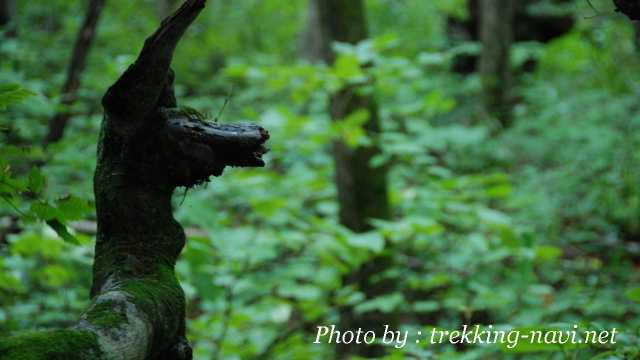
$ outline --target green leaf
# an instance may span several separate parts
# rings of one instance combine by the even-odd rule
[[[32,92],[23,88],[18,84],[0,84],[0,110],[4,110],[10,105],[21,101],[36,94]]]
[[[88,201],[72,196],[67,196],[56,201],[58,212],[62,219],[66,221],[77,220],[82,218],[88,213],[92,211],[92,208]]]
[[[47,223],[65,242],[70,243],[75,245],[79,245],[80,243],[74,236],[69,233],[66,226],[61,222],[57,219],[47,220]]]
[[[554,261],[559,258],[563,254],[562,249],[552,246],[536,246],[535,249],[535,255],[537,260],[544,261]]]
[[[440,304],[436,301],[418,301],[413,304],[414,311],[423,313],[436,311],[440,309]]]
[[[300,300],[305,300],[310,301],[319,299],[322,295],[322,291],[318,288],[314,286],[310,285],[306,285],[293,283],[288,283],[290,284],[285,284],[279,287],[278,291],[281,296],[294,298]]]
[[[331,123],[331,130],[335,137],[337,137],[344,141],[349,147],[354,148],[360,146],[367,145],[370,141],[363,127],[369,120],[370,116],[369,111],[365,109],[359,109],[349,114],[348,116],[341,120],[337,121]]]
[[[360,80],[365,76],[360,66],[357,56],[344,54],[345,55],[341,55],[336,59],[333,71],[335,76],[343,80]]]
[[[439,1],[435,3],[439,10],[455,18],[460,19],[466,19],[468,16],[467,5],[466,0],[449,0],[445,1]]]
[[[404,298],[402,294],[398,293],[392,293],[392,294],[381,296],[364,302],[360,304],[355,307],[355,312],[359,314],[374,311],[379,311],[383,313],[390,313],[402,306],[404,302]]]
[[[356,247],[370,250],[376,253],[381,251],[384,247],[384,239],[380,233],[372,231],[373,232],[369,232],[360,234],[353,234],[346,239],[349,245]]]
[[[640,303],[640,287],[636,287],[638,288],[627,289],[626,294],[627,298],[635,302],[636,302]]]
[[[47,221],[51,220],[56,219],[60,216],[58,210],[54,207],[48,203],[44,201],[37,201],[32,203],[28,214],[39,220]]]
[[[35,194],[40,194],[43,189],[46,181],[40,170],[34,166],[31,171],[28,178],[28,187],[31,192]]]

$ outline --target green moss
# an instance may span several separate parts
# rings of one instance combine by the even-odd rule
[[[0,360],[83,360],[96,359],[100,358],[101,351],[95,334],[87,331],[71,330],[58,330],[54,331],[29,332],[0,340]]]
[[[133,296],[132,301],[144,312],[148,314],[154,314],[159,310],[157,305],[179,306],[184,304],[184,296],[179,285],[172,268],[168,266],[159,265],[153,275],[143,278],[125,282],[122,287],[122,290]]]
[[[117,327],[121,324],[127,322],[127,318],[124,309],[118,308],[119,306],[116,302],[110,301],[105,301],[95,305],[87,314],[86,319],[93,325],[105,328],[110,328]]]

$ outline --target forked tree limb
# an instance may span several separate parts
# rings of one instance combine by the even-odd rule
[[[97,222],[96,248],[93,270],[92,303],[76,326],[65,330],[28,333],[0,340],[0,360],[22,359],[37,360],[75,359],[170,360],[191,359],[191,350],[185,338],[185,296],[175,276],[174,267],[185,242],[183,227],[172,216],[171,195],[177,186],[192,186],[220,175],[226,166],[263,166],[264,144],[269,137],[267,131],[257,125],[223,125],[192,118],[178,109],[173,90],[174,76],[170,66],[174,51],[181,37],[205,6],[206,0],[186,0],[179,10],[163,22],[158,30],[146,41],[138,59],[107,92],[103,100],[105,115],[99,140],[97,165],[94,178]]]
[[[146,40],[137,60],[107,92],[103,100],[103,104],[108,115],[117,120],[127,119],[136,123],[127,126],[141,126],[151,112],[156,109],[161,96],[166,87],[171,86],[172,79],[169,80],[170,66],[176,46],[186,30],[204,8],[206,0],[187,0],[175,13],[163,21],[158,30]]]

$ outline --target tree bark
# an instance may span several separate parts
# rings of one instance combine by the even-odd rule
[[[15,22],[15,0],[0,0],[0,28],[5,32],[5,36],[11,38],[16,36],[17,32],[17,28]]]
[[[512,75],[509,61],[511,45],[513,41],[513,30],[514,0],[480,0],[480,40],[482,44],[482,51],[480,57],[480,75],[482,86],[484,107],[487,113],[497,118],[502,126],[506,128],[511,124],[511,91]]]
[[[300,37],[299,52],[301,58],[314,62],[322,62],[329,57],[331,50],[331,40],[327,38],[328,35],[321,22],[319,5],[313,0],[311,0],[307,8],[307,26]]]
[[[510,65],[510,50],[513,40],[513,24],[515,4],[514,0],[480,0],[480,26],[479,30],[482,48],[479,68],[483,91],[484,106],[487,113],[497,118],[503,127],[509,127],[511,120],[511,101],[512,73]]]
[[[518,42],[534,41],[546,43],[571,31],[575,23],[574,15],[570,13],[559,14],[554,12],[531,14],[529,8],[547,0],[514,0],[513,41]],[[455,42],[480,40],[480,0],[468,0],[467,5],[468,18],[462,19],[450,16],[447,20],[447,30],[449,39]],[[477,72],[479,56],[468,54],[455,56],[453,70],[458,73],[465,74]],[[524,65],[523,71],[532,72],[535,68],[536,62],[532,59]],[[554,4],[568,4],[574,0],[554,0]]]
[[[220,176],[226,166],[263,166],[264,143],[268,138],[268,133],[256,125],[220,125],[193,118],[178,109],[173,90],[173,73],[170,68],[174,50],[182,35],[205,6],[206,0],[186,0],[179,10],[163,22],[159,29],[147,40],[137,60],[106,93],[103,99],[105,113],[98,145],[98,158],[94,181],[98,227],[93,270],[92,304],[72,329],[24,334],[0,340],[0,359],[61,359],[79,359],[170,360],[191,359],[191,350],[185,338],[185,298],[174,272],[174,266],[185,242],[183,227],[172,216],[171,195],[177,186],[192,186],[209,180],[210,175]]]
[[[364,127],[368,136],[373,140],[374,145],[358,147],[354,149],[338,139],[334,144],[334,157],[336,168],[336,179],[340,208],[340,222],[357,233],[371,230],[370,219],[387,219],[390,214],[387,191],[387,171],[385,167],[374,167],[370,165],[371,159],[382,152],[377,144],[380,128],[377,103],[372,97],[360,94],[356,86],[348,86],[332,96],[330,103],[330,112],[334,121],[340,121],[357,110],[364,109],[369,112],[369,118]],[[312,0],[310,4],[318,14],[318,28],[313,31],[315,41],[310,52],[322,57],[318,59],[332,65],[336,56],[331,47],[333,42],[342,42],[354,44],[368,38],[363,1],[359,0],[350,1],[342,0]]]
[[[382,152],[378,144],[380,129],[380,123],[377,104],[373,96],[361,94],[357,86],[347,86],[332,96],[330,103],[330,112],[334,121],[340,121],[357,110],[366,109],[370,117],[364,126],[367,135],[372,141],[372,145],[363,146],[352,148],[339,139],[334,142],[333,151],[335,166],[335,180],[338,194],[340,223],[357,233],[373,230],[370,221],[374,219],[389,219],[390,213],[387,185],[387,167],[372,167],[371,159]],[[332,50],[332,42],[342,42],[354,44],[366,39],[368,35],[364,4],[362,0],[311,0],[309,6],[309,46],[307,53],[328,64],[333,64],[337,56]],[[371,283],[372,276],[388,267],[389,258],[382,256],[370,261],[343,279],[343,283],[356,285],[369,299],[385,293],[392,289],[386,283]],[[340,309],[340,329],[347,329],[380,329],[384,323],[392,323],[392,319],[382,317],[376,313],[361,315],[356,314],[351,306]],[[346,358],[350,354],[357,354],[363,356],[380,356],[383,352],[383,348],[371,345],[352,348],[340,344],[336,348],[337,358]]]
[[[83,24],[78,32],[67,73],[67,77],[61,92],[62,97],[61,102],[65,109],[55,114],[53,118],[49,121],[47,134],[44,140],[45,145],[59,141],[63,137],[66,126],[69,120],[72,115],[68,108],[75,103],[80,85],[82,74],[86,66],[87,58],[96,33],[96,29],[106,0],[90,0]]]

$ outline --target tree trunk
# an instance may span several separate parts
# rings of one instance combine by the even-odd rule
[[[531,14],[528,9],[547,0],[519,0],[513,2],[515,7],[513,19],[513,42],[520,42],[533,41],[546,43],[571,31],[575,23],[574,15],[570,13],[558,13],[551,10],[541,13]],[[467,5],[468,17],[464,19],[448,16],[447,25],[448,38],[454,42],[469,41],[480,41],[480,0],[468,0]],[[454,57],[453,70],[458,73],[468,74],[478,71],[478,56],[474,54],[465,54]],[[530,59],[524,66],[522,70],[529,72],[534,71],[536,63],[534,59]],[[566,5],[574,0],[554,0],[555,5]]]
[[[15,22],[15,0],[0,0],[0,28],[5,32],[5,36],[10,38],[15,37],[17,32],[17,28]]]
[[[98,228],[93,272],[92,303],[76,326],[67,330],[28,333],[0,340],[0,359],[81,359],[168,360],[191,359],[191,350],[185,338],[185,298],[174,272],[174,266],[185,242],[183,227],[172,217],[171,196],[177,186],[190,187],[207,181],[211,175],[220,176],[226,166],[263,166],[262,156],[268,133],[256,125],[222,125],[194,119],[178,109],[173,90],[173,73],[170,68],[174,50],[182,35],[205,6],[206,0],[187,0],[146,42],[137,60],[106,93],[103,99],[105,113],[98,145],[98,159],[94,179]]]
[[[479,67],[482,85],[484,106],[487,113],[497,118],[503,127],[509,127],[511,119],[511,92],[512,74],[510,66],[510,48],[513,41],[513,22],[515,1],[511,0],[480,0],[480,27],[479,31],[482,47]]]
[[[90,0],[83,24],[78,32],[67,73],[67,77],[61,92],[62,97],[61,102],[65,109],[55,114],[53,118],[49,121],[48,132],[44,140],[45,145],[59,141],[63,137],[66,126],[72,114],[68,109],[76,100],[78,90],[80,86],[81,76],[86,66],[87,59],[96,31],[99,19],[105,4],[106,0]]]
[[[327,38],[328,34],[321,22],[319,5],[317,4],[315,0],[310,0],[307,10],[307,26],[300,37],[299,52],[301,58],[314,62],[322,62],[330,56],[331,52],[331,40]]]
[[[346,87],[331,97],[330,112],[334,121],[340,121],[357,110],[364,109],[369,112],[369,119],[365,125],[366,134],[373,140],[374,145],[358,147],[354,149],[339,140],[334,143],[334,155],[336,166],[336,179],[340,208],[340,222],[354,231],[361,232],[372,230],[369,221],[374,218],[387,219],[390,213],[387,194],[386,167],[371,167],[370,160],[382,151],[377,144],[380,131],[380,124],[377,105],[373,97],[360,94],[356,87]],[[354,44],[367,38],[367,32],[364,6],[361,0],[312,0],[310,6],[315,6],[319,16],[319,29],[314,30],[314,39],[320,41],[313,44],[312,53],[321,55],[321,60],[329,64],[334,63],[335,55],[331,48],[332,42],[344,42]]]
[[[378,143],[380,128],[377,103],[371,96],[361,94],[356,86],[347,86],[331,97],[330,112],[334,121],[340,121],[354,112],[363,109],[368,110],[369,118],[364,128],[373,145],[352,148],[339,139],[334,142],[333,152],[335,165],[335,179],[337,188],[339,205],[339,217],[341,224],[358,233],[372,230],[371,219],[388,219],[390,215],[387,188],[387,169],[383,167],[372,167],[371,158],[381,153]],[[307,53],[331,65],[336,57],[331,46],[334,41],[355,44],[367,38],[367,27],[363,0],[311,0],[309,12],[309,46]],[[352,284],[356,286],[370,298],[376,297],[390,290],[389,284],[371,282],[372,276],[388,267],[389,258],[379,257],[365,264],[343,280],[345,285]],[[384,323],[388,324],[393,321],[387,318],[383,321],[379,313],[370,313],[358,316],[350,306],[341,309],[340,328],[346,330],[360,327],[368,329],[380,329]],[[337,358],[344,358],[353,353],[363,356],[377,356],[382,354],[382,348],[370,345],[356,348],[340,345],[336,347]]]

